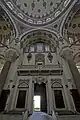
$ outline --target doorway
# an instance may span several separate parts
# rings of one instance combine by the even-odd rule
[[[73,98],[74,102],[77,112],[80,112],[80,95],[78,91],[78,89],[74,89],[70,90],[71,92],[71,94]]]
[[[39,111],[48,113],[47,112],[47,102],[46,89],[46,84],[44,83],[40,83],[42,84],[35,83],[34,86],[34,111]],[[36,108],[37,108],[37,109],[36,110]]]
[[[41,96],[39,95],[35,95],[33,100],[34,102],[34,109],[32,110],[37,111],[41,111]]]

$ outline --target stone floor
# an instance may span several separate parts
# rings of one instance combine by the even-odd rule
[[[33,112],[32,116],[28,119],[31,120],[53,120],[53,118],[45,113],[41,112]]]
[[[54,120],[56,119],[51,119],[53,118],[45,113],[39,112],[35,112],[31,115],[33,116],[31,116],[27,119],[25,120]],[[23,120],[23,116],[22,115],[12,114],[1,114],[0,112],[0,120]],[[80,115],[59,115],[61,116],[57,116],[58,120],[80,120]]]

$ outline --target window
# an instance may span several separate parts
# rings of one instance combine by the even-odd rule
[[[62,84],[60,83],[60,79],[59,82],[53,82],[51,88],[52,86],[52,92],[53,90],[52,94],[53,92],[53,98],[54,108],[58,110],[61,109],[66,109],[67,105],[66,107],[66,103],[65,94],[64,93]]]
[[[25,103],[26,95],[26,91],[24,90],[20,90],[18,96],[16,108],[25,108]]]
[[[43,43],[37,43],[37,47],[36,45],[37,49],[37,52],[43,52]]]
[[[3,68],[5,63],[4,64],[0,63],[0,74]],[[4,62],[4,61],[3,60],[3,62]]]
[[[74,101],[77,112],[80,112],[80,95],[78,91],[78,89],[74,89],[70,90],[70,91]]]
[[[50,49],[49,45],[45,45],[45,51],[48,52],[50,51]]]
[[[41,96],[37,95],[36,96],[35,95],[33,99],[34,103],[34,106],[33,110],[36,111],[40,111],[41,107],[40,109],[41,105]]]
[[[80,65],[79,65],[77,66],[76,66],[80,74]]]
[[[73,39],[71,38],[69,38],[69,42],[72,43],[73,43]]]
[[[29,50],[28,52],[49,52],[51,49],[53,53],[54,49],[53,47],[51,48],[48,44],[44,43],[36,43],[30,46],[29,47],[28,51]]]
[[[30,52],[34,52],[35,51],[34,46],[35,45],[31,46],[30,47]]]
[[[65,108],[63,97],[62,92],[62,90],[54,90],[54,91],[55,100],[56,108]]]

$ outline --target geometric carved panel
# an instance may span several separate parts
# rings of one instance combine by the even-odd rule
[[[43,54],[36,54],[35,57],[35,63],[38,62],[43,62],[44,64],[45,60],[45,55]]]

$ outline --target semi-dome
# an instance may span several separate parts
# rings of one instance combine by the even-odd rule
[[[46,24],[54,20],[61,15],[62,11],[64,14],[64,10],[66,10],[66,8],[72,0],[11,0],[13,1],[9,0],[3,0],[3,1],[12,12],[13,13],[24,22],[27,23],[35,25],[41,25]]]

